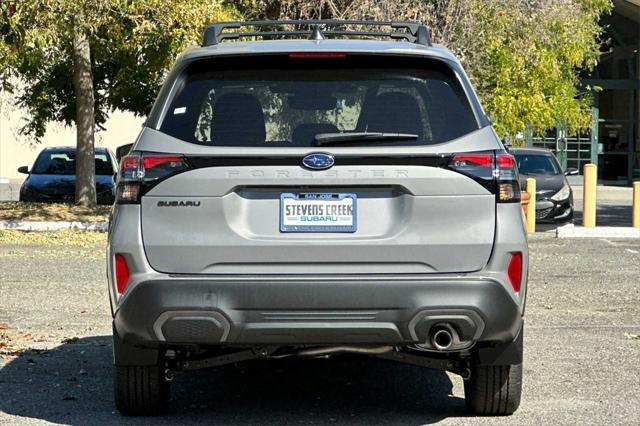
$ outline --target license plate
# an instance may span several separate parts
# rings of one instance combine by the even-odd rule
[[[335,233],[339,232],[350,233],[356,232],[357,226],[357,198],[355,194],[347,193],[302,193],[298,194],[288,193],[282,193],[280,199],[280,232],[306,232],[310,233],[323,232]]]

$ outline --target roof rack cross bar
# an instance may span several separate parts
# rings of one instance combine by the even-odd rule
[[[271,31],[253,32],[231,33],[222,34],[219,38],[219,42],[226,40],[230,40],[242,38],[258,37],[269,38],[288,35],[289,36],[309,36],[310,39],[317,39],[315,38],[311,38],[313,35],[313,31],[295,30],[293,31]],[[323,36],[342,36],[349,35],[375,37],[388,37],[394,39],[403,39],[410,42],[415,43],[418,39],[409,33],[396,32],[392,33],[386,33],[367,31],[324,31],[320,34]]]
[[[316,40],[322,39],[326,36],[343,36],[376,37],[398,39],[404,39],[410,42],[428,46],[432,45],[430,33],[425,25],[415,22],[377,21],[357,20],[265,20],[261,21],[235,22],[226,22],[209,25],[205,30],[203,37],[203,46],[217,45],[224,40],[251,37],[261,37],[265,38],[293,36],[307,36],[311,39]],[[349,25],[376,27],[389,27],[393,30],[389,32],[377,31],[335,30],[331,27],[348,26]],[[297,28],[289,31],[279,29],[268,31],[260,31],[261,27],[281,27],[284,26],[293,26]],[[243,27],[253,27],[255,31],[236,32],[224,31],[230,29],[234,31]],[[306,27],[309,29],[303,29],[299,27]]]

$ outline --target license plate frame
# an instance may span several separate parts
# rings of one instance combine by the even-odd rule
[[[319,192],[315,193],[283,193],[280,195],[279,212],[280,223],[279,224],[281,233],[355,233],[357,230],[357,195],[354,193],[338,193]],[[316,200],[323,202],[318,204],[324,205],[333,204],[348,204],[343,201],[347,199],[351,199],[351,223],[346,225],[338,224],[322,225],[317,223],[322,220],[314,219],[309,221],[317,224],[309,225],[292,224],[291,221],[287,221],[285,215],[286,200],[291,200],[309,202]],[[344,215],[310,214],[308,215],[297,215],[299,216],[314,217],[319,218],[320,216],[324,217],[335,216],[335,223],[344,222]]]

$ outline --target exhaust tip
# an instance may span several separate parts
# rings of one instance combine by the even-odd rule
[[[453,344],[453,334],[448,328],[444,327],[435,327],[435,330],[432,335],[431,342],[433,347],[438,350],[442,351],[450,349]]]

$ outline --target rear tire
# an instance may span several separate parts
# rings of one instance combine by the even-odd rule
[[[471,371],[471,378],[464,383],[466,404],[469,411],[475,414],[484,415],[509,415],[514,413],[518,408],[520,404],[522,387],[522,364],[514,364],[516,365],[494,366],[474,366]]]
[[[116,406],[121,414],[129,416],[151,416],[161,414],[166,408],[169,397],[169,383],[165,380],[163,368],[155,365],[149,366],[124,366],[114,365],[114,393]]]

